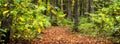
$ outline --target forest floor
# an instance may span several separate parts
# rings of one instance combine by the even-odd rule
[[[79,36],[77,35],[79,34],[72,34],[70,31],[71,29],[67,27],[49,27],[51,28],[47,28],[47,29],[42,31],[41,34],[42,32],[42,38],[41,39],[37,39],[37,38],[32,41],[31,44],[114,44],[112,42],[106,41],[98,41],[91,37]]]

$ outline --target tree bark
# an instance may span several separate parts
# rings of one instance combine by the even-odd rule
[[[88,12],[93,13],[94,13],[94,5],[92,4],[94,4],[93,0],[89,0],[89,5],[90,3],[89,7],[90,11]]]
[[[72,19],[72,6],[71,2],[72,4],[71,0],[68,0],[68,4],[67,2],[68,8],[68,12],[67,10],[68,14],[68,18]]]
[[[78,32],[78,27],[79,21],[79,17],[78,4],[78,0],[75,0],[74,13],[74,22],[73,31]]]

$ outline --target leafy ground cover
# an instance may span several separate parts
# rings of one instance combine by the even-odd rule
[[[68,27],[51,27],[47,28],[47,30],[44,30],[40,33],[42,33],[42,38],[41,39],[37,38],[29,42],[25,41],[19,41],[18,44],[24,44],[22,43],[27,44],[29,44],[27,43],[32,44],[114,44],[112,42],[108,41],[98,41],[96,40],[92,37],[83,36],[79,36],[76,34],[71,33],[70,30],[72,30]]]

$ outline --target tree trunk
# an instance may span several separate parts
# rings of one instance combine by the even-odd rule
[[[67,10],[68,14],[68,18],[72,19],[72,6],[71,2],[72,4],[71,0],[68,0],[68,4],[67,2],[68,8],[68,12]]]
[[[93,2],[94,4],[93,0],[90,0],[90,13],[94,13],[94,7]]]
[[[78,32],[78,27],[79,21],[79,17],[78,4],[78,0],[75,0],[74,13],[74,22],[73,31]]]
[[[93,0],[89,0],[89,5],[90,3],[89,7],[90,11],[88,12],[93,13],[94,13],[94,7],[93,2],[94,4]]]

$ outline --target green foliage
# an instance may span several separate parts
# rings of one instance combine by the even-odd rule
[[[51,10],[52,13],[56,15],[56,16],[61,18],[65,17],[66,13],[65,15],[62,10],[60,8],[56,7],[55,6],[56,10]]]
[[[0,37],[2,36],[2,37],[6,37],[5,33],[7,32],[7,29],[0,29]],[[1,38],[0,39],[0,42],[4,42],[4,40],[1,40]]]
[[[93,21],[95,25],[100,28],[99,30],[100,32],[98,33],[102,33],[106,35],[110,35],[114,32],[111,31],[114,31],[110,29],[114,26],[114,21],[115,23],[114,18],[113,18],[110,16],[105,14],[99,13],[101,14],[91,14],[92,19],[91,17],[92,23]]]
[[[71,22],[68,22],[71,20],[67,19],[65,19],[63,18],[67,15],[65,14],[64,14],[62,10],[58,8],[53,6],[48,2],[47,6],[42,0],[38,0],[37,3],[35,3],[31,2],[35,0],[13,0],[13,1],[12,3],[8,1],[4,0],[0,0],[0,8],[3,8],[1,9],[0,9],[1,13],[0,11],[0,19],[1,17],[0,21],[5,18],[11,16],[13,17],[12,22],[11,30],[9,31],[11,31],[10,35],[11,33],[11,38],[15,39],[19,39],[20,38],[30,40],[36,37],[41,38],[41,34],[40,34],[42,29],[44,29],[52,25],[51,24],[51,23],[48,21],[53,20],[53,22],[57,22],[56,23],[61,26],[71,25]],[[49,19],[51,18],[49,17],[52,12],[54,17],[54,18],[58,18],[56,19]],[[44,12],[46,11],[49,12],[45,14]],[[1,26],[1,21],[0,24]],[[56,21],[54,20],[58,20]]]
[[[0,3],[0,8],[3,8],[1,9],[0,9],[1,13],[0,11],[0,19],[1,17],[0,21],[1,20],[4,18],[11,16],[13,16],[12,24],[11,29],[13,29],[9,31],[11,31],[11,37],[17,39],[21,38],[30,40],[31,39],[32,39],[37,36],[40,36],[37,34],[40,34],[42,29],[46,29],[44,28],[51,26],[51,23],[49,21],[49,17],[48,16],[43,14],[43,12],[47,9],[44,3],[43,4],[41,0],[38,0],[38,3],[36,4],[32,3],[32,0],[13,0],[13,3],[9,3],[9,2],[5,0],[1,0]],[[6,8],[8,7],[11,9]]]
[[[106,2],[103,0],[100,2],[102,3],[100,4],[106,5],[108,6],[104,6],[97,11],[96,12],[95,14],[90,14],[92,22],[93,22],[98,26],[96,27],[101,27],[99,28],[103,31],[101,32],[105,31],[104,35],[105,34],[107,35],[111,35],[115,32],[117,32],[114,30],[117,30],[112,28],[117,28],[115,27],[119,28],[119,22],[120,24],[119,19],[119,13],[120,11],[119,10],[120,6],[119,8],[120,4],[119,5],[120,1],[118,0],[112,1],[108,1]],[[105,3],[109,3],[110,4],[105,4]],[[105,2],[103,3],[101,2],[103,1]],[[118,29],[117,31],[119,31]],[[117,34],[119,34],[118,32]]]
[[[83,17],[81,17],[79,21],[81,21],[79,23],[79,27],[78,25],[79,32],[83,33],[81,34],[92,35],[97,35],[98,30],[99,31],[95,24],[92,22],[90,22],[89,18]],[[97,30],[96,31],[96,29],[97,29]]]
[[[66,14],[63,13],[63,10],[59,9],[61,8],[55,7],[55,10],[51,10],[52,13],[54,14],[52,19],[52,23],[56,23],[56,25],[61,26],[72,26],[73,24],[74,23],[70,20],[72,19],[65,18]]]
[[[65,18],[67,19],[62,18],[58,18],[56,23],[58,24],[56,25],[63,26],[69,26],[69,27],[73,26],[73,22],[69,19]]]
[[[13,21],[12,29],[14,29],[10,31],[12,31],[12,35],[14,36],[11,36],[18,39],[19,38],[29,39],[33,39],[36,35],[36,34],[40,33],[41,29],[45,29],[45,27],[47,27],[51,25],[49,21],[49,17],[45,16],[42,12],[46,10],[46,9],[44,5],[45,4],[40,3],[42,2],[37,2],[41,4],[37,5],[36,5],[32,3],[29,1],[24,1],[19,4],[20,3],[16,3],[16,1],[13,2],[17,5],[12,5],[11,3],[11,6],[14,6],[12,11],[10,11],[10,14],[14,16]]]
[[[96,27],[95,26],[93,23],[83,23],[85,24],[80,24],[79,26],[79,30],[82,34],[93,35],[97,35],[97,32],[100,30],[95,30],[98,28]]]
[[[108,36],[108,40],[109,39],[113,39],[111,40],[118,43],[120,42],[119,35],[120,37],[120,10],[119,12],[120,8],[120,0],[113,0],[115,1],[109,0],[111,1],[105,0],[94,0],[95,4],[94,9],[95,7],[96,12],[95,10],[95,13],[91,13],[89,17],[85,18],[87,17],[81,17],[80,20],[79,24],[78,28],[79,26],[79,31],[84,34],[91,35],[97,35]],[[109,38],[110,37],[112,36],[112,38]]]
[[[46,9],[45,5],[41,2],[38,2],[38,5],[36,5],[32,3],[29,1],[25,1],[21,2],[21,4],[19,4],[15,2],[13,2],[19,5],[13,5],[16,6],[12,8],[15,8],[9,13],[14,16],[12,28],[13,30],[12,29],[13,35],[13,37],[17,38],[32,39],[37,35],[35,34],[39,34],[41,31],[41,30],[46,28],[47,27],[51,26],[50,22],[49,21],[49,17],[48,17],[42,13],[42,12],[46,10]]]

